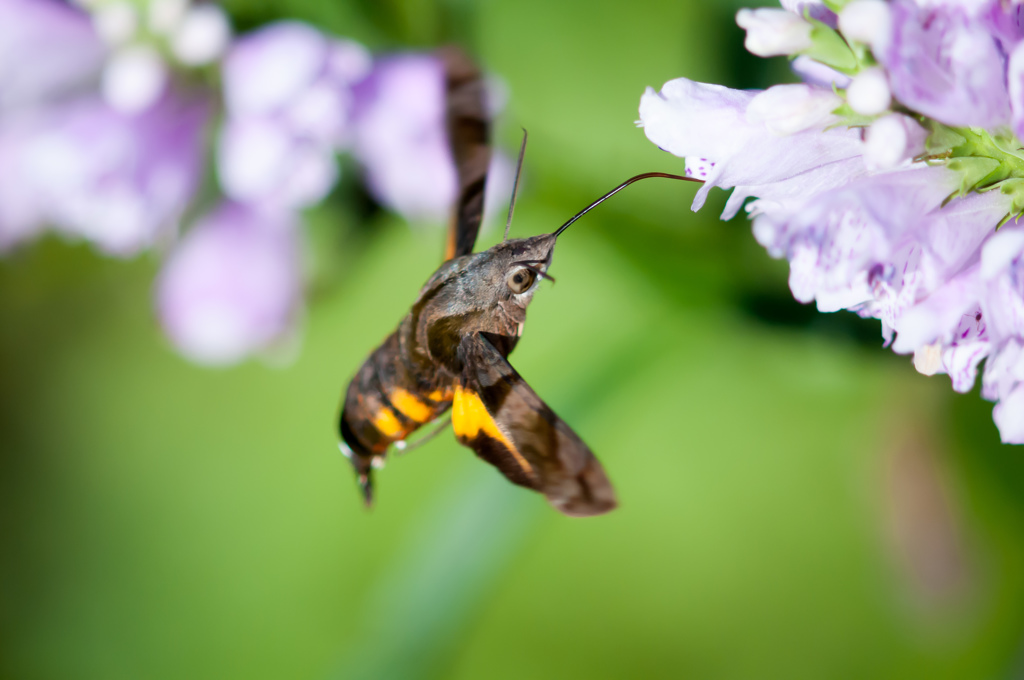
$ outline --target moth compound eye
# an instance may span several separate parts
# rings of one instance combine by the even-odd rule
[[[512,293],[517,294],[523,293],[531,287],[535,280],[536,276],[534,272],[527,268],[523,267],[512,270],[507,277],[507,284]]]

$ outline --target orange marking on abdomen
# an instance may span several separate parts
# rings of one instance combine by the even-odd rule
[[[386,437],[394,439],[399,437],[404,434],[403,429],[401,424],[393,412],[386,407],[382,407],[374,416],[372,421],[377,430]]]
[[[398,411],[411,420],[417,423],[422,424],[427,422],[433,418],[434,412],[430,407],[415,396],[406,390],[401,388],[397,388],[387,395],[392,404]]]

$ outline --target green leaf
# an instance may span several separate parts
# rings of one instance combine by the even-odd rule
[[[993,173],[1000,165],[999,161],[991,158],[979,157],[959,157],[951,160],[946,164],[949,169],[962,174],[959,188],[955,195],[963,196],[981,184],[983,180]]]
[[[859,69],[859,63],[856,56],[850,47],[836,31],[820,21],[810,19],[814,26],[811,32],[812,46],[802,53],[824,64],[844,73],[855,74]]]
[[[878,116],[860,114],[853,110],[848,103],[844,101],[844,103],[831,112],[841,119],[836,123],[830,126],[826,129],[831,129],[839,127],[866,127],[876,120]]]
[[[1024,179],[1010,179],[1000,182],[997,186],[1002,194],[1011,197],[1011,214],[1018,214],[1024,211]]]
[[[927,122],[927,126],[931,131],[926,141],[926,150],[929,155],[941,155],[951,152],[953,148],[961,146],[966,141],[964,137],[951,128],[929,118]]]

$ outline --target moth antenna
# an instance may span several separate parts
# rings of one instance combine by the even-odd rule
[[[556,282],[555,278],[549,275],[537,268],[533,266],[529,265],[524,265],[537,276],[543,279],[549,280],[553,284],[557,283]]]
[[[518,186],[524,159],[527,142],[528,134],[525,128],[523,128],[523,137],[519,153],[513,187],[509,207],[506,226],[503,238],[503,241],[507,240],[512,220],[514,207],[516,199]]]
[[[634,182],[644,179],[657,177],[702,183],[704,182],[695,178],[676,175],[658,172],[651,172],[638,175],[631,178],[622,183],[593,202],[575,215],[561,226],[554,234],[556,238],[572,224],[595,207]]]

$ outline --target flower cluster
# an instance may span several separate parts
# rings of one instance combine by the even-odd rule
[[[338,154],[351,153],[365,173],[369,189],[381,203],[412,220],[444,221],[456,193],[445,128],[444,69],[440,59],[428,54],[373,56],[359,43],[333,37],[301,22],[275,22],[246,35],[234,36],[228,17],[217,4],[167,0],[0,0],[0,254],[47,230],[90,242],[105,254],[126,257],[157,246],[167,256],[156,289],[157,314],[169,338],[184,355],[203,364],[229,364],[293,338],[303,306],[302,210],[323,200],[339,180]]]
[[[790,261],[790,289],[800,302],[816,302],[820,311],[850,310],[881,321],[883,339],[898,353],[914,353],[914,364],[923,374],[948,373],[957,392],[971,390],[983,359],[982,396],[997,402],[993,415],[1004,442],[1024,444],[1024,224],[1016,224],[1024,212],[1024,39],[1024,5],[1014,0],[782,0],[783,7],[739,11],[736,22],[746,30],[746,48],[759,56],[788,55],[802,83],[775,86],[763,91],[739,91],[680,78],[666,83],[660,93],[648,88],[640,102],[640,122],[652,143],[684,159],[687,174],[705,180],[692,208],[700,209],[711,187],[733,188],[722,218],[730,218],[744,207],[752,218],[754,235],[770,254]]]

